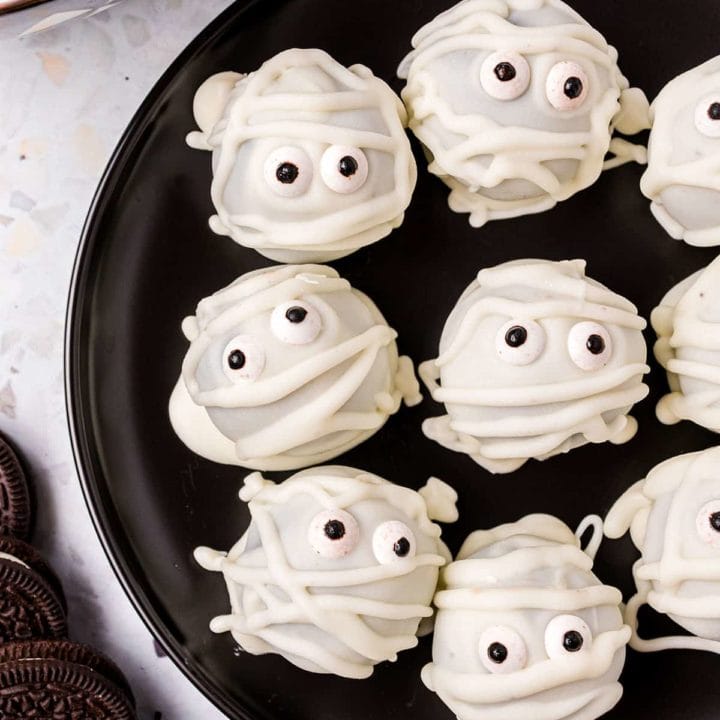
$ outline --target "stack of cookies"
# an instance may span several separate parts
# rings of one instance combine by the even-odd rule
[[[136,718],[132,693],[122,671],[110,660],[90,647],[67,640],[66,604],[61,582],[36,550],[27,542],[32,525],[32,502],[25,474],[16,455],[8,444],[0,437],[0,717],[4,720],[27,720],[31,718],[53,720],[132,720]]]

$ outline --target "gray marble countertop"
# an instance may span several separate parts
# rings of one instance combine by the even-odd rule
[[[24,457],[39,497],[35,542],[62,577],[69,604],[71,637],[98,646],[118,661],[132,683],[141,720],[211,720],[224,717],[191,684],[169,659],[160,656],[151,636],[131,606],[114,575],[91,525],[74,467],[67,428],[63,384],[63,349],[64,317],[71,272],[81,228],[103,168],[126,125],[161,73],[185,46],[231,0],[121,0],[115,4],[79,0],[57,0],[0,18],[0,309],[0,432],[8,436]],[[95,14],[87,13],[47,31],[18,39],[19,34],[49,14],[114,5]]]

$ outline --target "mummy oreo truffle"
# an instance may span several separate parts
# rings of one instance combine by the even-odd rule
[[[480,271],[448,318],[440,342],[439,358],[421,364],[419,372],[436,401],[444,403],[448,414],[424,421],[423,433],[447,448],[467,454],[490,472],[503,473],[514,471],[531,458],[541,460],[589,443],[625,443],[635,435],[637,423],[627,412],[649,392],[641,377],[647,372],[646,348],[641,332],[646,324],[633,304],[585,275],[585,261],[518,260]]]
[[[256,655],[275,652],[303,670],[360,679],[370,676],[376,663],[396,659],[398,652],[416,646],[419,623],[432,616],[431,601],[437,585],[438,569],[450,558],[434,519],[450,522],[457,520],[455,491],[435,478],[418,492],[391,483],[377,476],[347,467],[329,466],[302,471],[277,486],[256,473],[247,477],[239,497],[249,503],[251,522],[245,534],[228,553],[198,547],[194,556],[203,568],[223,574],[230,595],[231,613],[212,620],[211,629],[216,632],[229,632],[244,650]]]
[[[422,671],[423,682],[438,695],[461,720],[541,718],[545,720],[593,720],[611,709],[623,695],[618,679],[623,667],[630,628],[624,625],[620,608],[622,597],[618,589],[602,584],[592,572],[593,559],[602,535],[602,521],[591,515],[578,529],[578,536],[591,526],[596,530],[586,552],[581,549],[579,540],[562,521],[547,515],[530,515],[515,523],[470,534],[456,559],[442,571],[441,588],[433,600],[437,608],[432,660]]]
[[[620,537],[629,530],[633,541],[642,554],[632,569],[638,591],[627,603],[626,620],[632,629],[631,646],[640,651],[656,651],[668,649],[697,649],[720,653],[720,475],[720,446],[705,451],[678,456],[664,462],[653,469],[645,479],[632,486],[614,505],[605,521],[605,534],[612,538]],[[682,636],[645,639],[638,634],[638,611],[645,603],[660,613],[664,613],[696,637]]]
[[[658,419],[665,424],[673,424],[685,419],[720,433],[720,257],[706,268],[685,279],[668,292],[651,316],[651,323],[658,336],[654,349],[655,356],[667,372],[671,392],[661,399],[656,408]]]
[[[470,224],[478,228],[489,221],[545,211],[597,181],[609,150],[617,156],[606,167],[618,165],[630,159],[645,161],[645,149],[611,137],[615,129],[631,135],[649,126],[647,100],[641,91],[631,87],[617,66],[617,51],[578,14],[560,0],[463,0],[418,31],[412,41],[413,49],[401,64],[397,73],[408,82],[402,93],[409,115],[409,127],[428,150],[429,169],[451,189],[449,204],[455,212],[470,213]]]
[[[648,168],[641,181],[642,192],[652,201],[651,210],[658,221],[672,237],[696,246],[720,246],[720,56],[675,78],[661,92],[651,106],[652,129],[648,149]]]
[[[213,461],[264,470],[284,470],[305,467],[332,459],[376,433],[404,401],[411,406],[422,400],[410,359],[397,355],[396,332],[390,328],[373,302],[327,266],[305,265],[272,267],[245,274],[228,287],[201,301],[194,316],[185,319],[182,327],[190,345],[182,367],[182,373],[170,400],[170,418],[177,435],[191,450]]]
[[[187,136],[191,147],[212,151],[213,177],[211,195],[217,213],[210,221],[212,230],[279,262],[322,262],[339,258],[383,238],[401,224],[415,186],[417,169],[405,131],[406,113],[397,95],[367,68],[356,64],[347,69],[321,50],[294,49],[280,53],[249,74],[226,72],[212,76],[199,88],[194,101],[194,115],[200,130]]]

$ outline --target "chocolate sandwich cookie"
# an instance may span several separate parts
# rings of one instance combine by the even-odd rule
[[[51,718],[55,720],[136,720],[137,716],[124,692],[110,681],[90,668],[60,660],[16,660],[0,665],[0,717],[4,720],[26,720],[30,718]]]
[[[41,638],[61,638],[66,636],[67,630],[65,613],[61,602],[46,580],[31,568],[15,560],[0,559],[0,643]]]
[[[16,454],[4,440],[0,437],[0,535],[11,535],[23,539],[27,539],[30,533],[31,525],[31,499],[25,475]]]
[[[32,641],[13,642],[0,645],[0,669],[6,663],[16,663],[20,661],[55,660],[85,667],[103,676],[123,691],[133,705],[134,699],[131,689],[125,676],[116,664],[108,657],[89,646],[67,640],[30,640]]]
[[[42,577],[52,589],[60,601],[65,611],[67,609],[66,602],[61,581],[36,549],[27,543],[14,537],[0,535],[0,559],[9,559],[14,558],[28,566]]]

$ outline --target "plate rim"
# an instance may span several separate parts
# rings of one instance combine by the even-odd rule
[[[230,701],[208,673],[200,673],[189,664],[181,644],[142,589],[110,528],[107,511],[99,491],[98,476],[91,460],[92,448],[98,447],[90,429],[91,421],[82,411],[82,379],[77,372],[82,360],[81,330],[84,313],[89,298],[87,269],[99,241],[97,230],[108,201],[107,190],[127,166],[127,159],[140,138],[144,126],[178,71],[207,46],[215,41],[230,20],[241,16],[268,0],[236,0],[196,34],[154,83],[122,133],[107,162],[94,193],[81,230],[74,259],[66,304],[63,351],[63,379],[66,419],[74,464],[84,500],[93,528],[112,570],[126,597],[152,637],[181,672],[204,697],[229,717],[241,720],[258,720],[256,716],[239,700]]]

